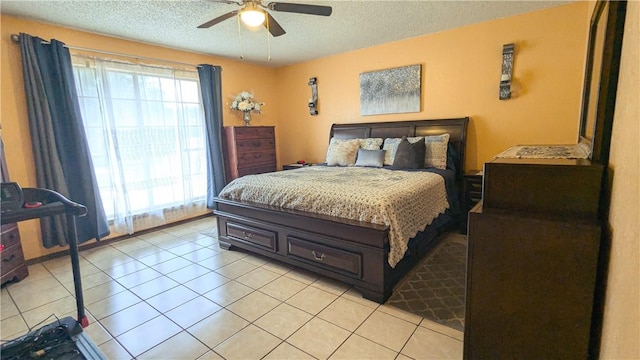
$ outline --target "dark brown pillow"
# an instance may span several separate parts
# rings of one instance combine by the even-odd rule
[[[414,143],[410,143],[404,136],[398,146],[392,167],[396,169],[415,169],[424,168],[425,150],[426,152],[425,142],[424,138]]]

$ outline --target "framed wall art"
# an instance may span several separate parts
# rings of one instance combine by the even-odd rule
[[[420,112],[421,102],[421,64],[413,65],[376,71],[360,73],[360,111],[361,115],[370,115],[400,113]]]

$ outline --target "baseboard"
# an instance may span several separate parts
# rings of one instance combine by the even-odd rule
[[[108,239],[96,241],[92,243],[85,243],[80,246],[79,250],[81,251],[95,248],[107,245],[156,231],[175,226],[209,217],[213,217],[213,212],[201,215],[191,218],[180,220],[169,224],[165,224],[160,226],[147,229],[131,234],[126,234]],[[66,250],[61,250],[61,251],[30,259],[24,261],[27,266],[62,257],[69,256],[70,252],[67,248]]]

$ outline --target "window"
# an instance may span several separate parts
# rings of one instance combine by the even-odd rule
[[[185,217],[191,214],[205,212],[206,182],[206,165],[204,117],[197,72],[160,67],[131,64],[73,55],[73,64],[79,103],[100,191],[107,217],[114,222],[117,231],[132,233],[136,230],[169,222],[168,217]]]

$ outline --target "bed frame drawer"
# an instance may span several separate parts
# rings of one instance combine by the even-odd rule
[[[345,272],[352,276],[359,278],[362,276],[362,254],[347,251],[326,246],[306,240],[293,237],[287,237],[288,251],[287,256],[299,258],[311,261],[318,265],[336,271]]]
[[[263,229],[261,229],[237,223],[227,222],[226,226],[227,234],[230,237],[236,240],[250,243],[273,252],[277,252],[277,236],[275,232]]]

